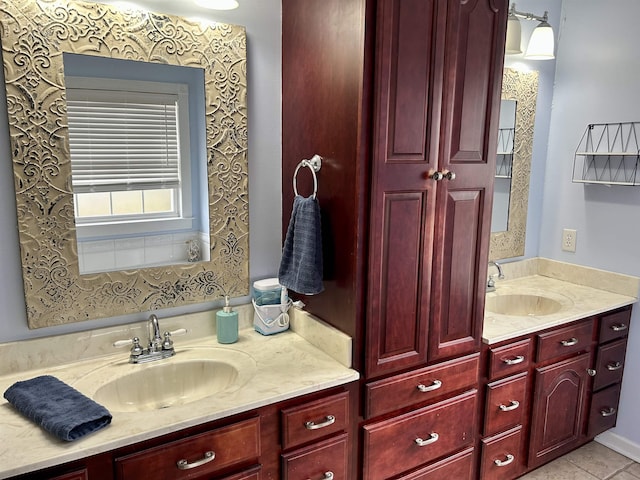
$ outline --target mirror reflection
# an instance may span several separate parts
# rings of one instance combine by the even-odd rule
[[[209,260],[207,185],[202,188],[196,179],[206,176],[206,149],[204,103],[204,69],[66,53],[63,57],[78,257],[80,274],[159,266]]]
[[[495,182],[494,185],[494,194],[491,232],[508,231],[509,203],[511,191],[512,164],[513,160],[515,129],[515,117],[517,105],[516,100],[502,100],[500,110]]]

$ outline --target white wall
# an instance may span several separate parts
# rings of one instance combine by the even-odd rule
[[[249,188],[250,210],[250,277],[256,279],[277,275],[281,251],[281,0],[241,0],[239,9],[225,12],[206,11],[192,6],[191,0],[144,0],[150,10],[186,16],[197,16],[228,23],[244,25],[247,31],[248,51]],[[0,342],[86,330],[116,324],[128,323],[146,318],[148,312],[109,319],[104,319],[30,331],[27,327],[20,261],[16,211],[8,128],[6,121],[6,100],[4,88],[0,88],[0,188],[0,304],[2,311],[0,318]],[[220,302],[185,307],[163,310],[160,314],[165,316],[219,307]],[[237,299],[232,303],[247,303],[247,298]],[[3,72],[0,68],[0,84],[4,84]]]
[[[588,186],[572,183],[573,155],[588,123],[640,121],[640,30],[638,26],[640,7],[638,0],[619,0],[604,2],[600,0],[564,0],[560,43],[557,55],[555,85],[550,127],[539,244],[540,256],[633,275],[640,275],[640,187],[624,187]],[[640,394],[640,377],[636,373],[640,367],[640,306],[636,306],[630,333],[619,417],[614,433],[635,445],[640,456],[640,417],[637,413]],[[561,251],[561,233],[563,228],[577,229],[577,250],[574,254]]]

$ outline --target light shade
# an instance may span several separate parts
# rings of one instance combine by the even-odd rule
[[[520,21],[514,13],[510,13],[508,19],[506,38],[505,52],[507,55],[520,54],[522,53],[521,44],[521,26]]]
[[[219,10],[231,10],[239,7],[238,0],[195,0],[195,3],[199,6],[210,9]]]
[[[540,60],[554,59],[554,35],[552,27],[546,22],[541,22],[534,30],[531,36],[525,55],[525,59]]]

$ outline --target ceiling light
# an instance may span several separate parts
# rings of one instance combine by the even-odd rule
[[[237,0],[195,0],[196,5],[204,8],[218,10],[230,10],[238,8],[239,4]]]

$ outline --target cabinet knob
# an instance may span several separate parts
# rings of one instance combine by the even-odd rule
[[[202,459],[189,463],[187,459],[182,459],[176,462],[178,469],[182,470],[186,470],[199,467],[212,461],[215,459],[215,453],[212,451],[206,451]]]
[[[417,388],[420,392],[424,393],[436,390],[442,387],[442,381],[435,379],[432,383],[432,384],[428,386],[421,384],[418,385]]]
[[[447,171],[443,173],[444,179],[445,179],[450,181],[455,180],[456,176],[455,172]]]
[[[444,178],[444,174],[441,172],[437,171],[430,174],[429,177],[430,178],[436,181],[440,181]]]
[[[311,430],[315,430],[319,429],[324,428],[331,425],[336,422],[336,417],[332,415],[326,415],[325,420],[319,423],[316,423],[312,421],[308,421],[304,424],[306,429]]]
[[[510,454],[507,454],[505,460],[494,460],[495,465],[499,467],[503,467],[508,465],[512,463],[515,459],[514,455]]]
[[[587,369],[587,372],[589,376],[594,377],[596,376],[597,371],[594,369]]]
[[[421,447],[429,445],[434,443],[438,441],[439,437],[439,436],[436,432],[429,434],[429,438],[426,439],[416,438],[415,441],[416,444]]]
[[[512,411],[516,409],[520,406],[520,403],[516,400],[512,400],[509,405],[505,405],[501,404],[499,405],[499,409],[504,412]]]

